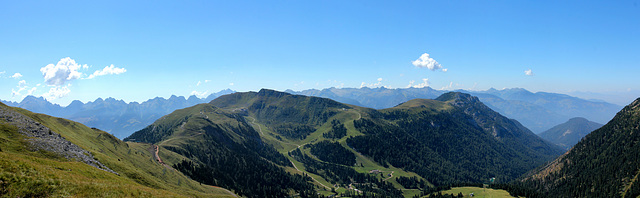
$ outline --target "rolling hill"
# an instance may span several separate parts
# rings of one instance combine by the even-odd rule
[[[296,194],[303,196],[340,194],[346,196],[355,193],[370,193],[387,197],[400,197],[419,192],[431,186],[459,183],[481,182],[493,176],[505,183],[561,154],[561,149],[541,139],[514,120],[504,117],[485,106],[475,97],[461,93],[447,93],[434,100],[417,99],[409,101],[392,108],[377,110],[340,103],[326,98],[304,96],[264,89],[257,92],[235,93],[221,96],[207,104],[202,104],[176,111],[159,119],[151,125],[133,134],[124,140],[158,144],[164,152],[160,154],[167,164],[200,182],[229,188],[238,194],[250,197],[281,196]]]
[[[562,124],[556,126],[544,132],[539,134],[540,137],[551,142],[568,150],[585,136],[591,132],[603,126],[603,125],[598,123],[592,122],[584,118],[576,117],[578,118],[573,118]]]
[[[123,142],[106,132],[71,121],[42,114],[33,113],[23,109],[10,107],[0,103],[0,196],[5,197],[162,197],[233,197],[236,196],[223,189],[199,184],[178,171],[164,166],[153,158],[152,145],[132,142]]]

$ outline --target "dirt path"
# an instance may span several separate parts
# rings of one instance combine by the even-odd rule
[[[389,178],[384,179],[383,181],[385,181],[392,178],[393,176],[394,171],[390,171],[392,172],[388,175],[390,175]]]
[[[284,142],[280,140],[274,139],[277,141],[284,144],[294,145],[297,146],[297,147],[290,150],[289,152],[291,152],[305,145],[309,144],[310,143],[305,143],[300,145],[292,143],[286,142]],[[260,125],[256,123],[256,119],[252,117],[248,117],[252,119],[251,124],[258,127],[259,131],[262,136],[264,136],[264,134],[262,130]],[[289,160],[295,169],[300,172],[303,173],[309,174],[308,172],[300,170],[290,158]],[[314,178],[312,177],[310,177],[311,179],[322,186],[326,189],[331,189],[331,188],[323,184]],[[360,119],[361,118],[361,114],[359,112],[355,111],[359,116],[358,119]]]
[[[264,134],[262,130],[260,125],[254,122],[256,122],[256,119],[252,117],[248,117],[254,120],[250,123],[256,126],[258,126],[260,134],[264,136]]]
[[[309,177],[317,183],[324,187],[326,189],[331,189],[314,178],[310,176]],[[295,169],[300,172],[305,173],[307,172],[299,170],[293,161],[289,160]]]
[[[172,170],[174,169],[170,166],[164,163],[161,158],[160,159],[158,152],[159,154],[159,146],[155,145],[153,145],[154,147],[155,152],[153,153],[155,158],[156,158],[157,162],[158,162],[162,165],[171,170]]]
[[[360,113],[356,110],[354,109],[350,109],[352,110],[356,113],[357,113],[359,117],[355,120],[360,120],[362,117],[361,113]]]

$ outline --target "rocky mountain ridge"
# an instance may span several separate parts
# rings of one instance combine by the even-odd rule
[[[3,121],[18,128],[20,133],[28,137],[26,140],[30,145],[32,150],[43,150],[54,153],[68,159],[82,162],[102,170],[116,174],[118,174],[95,159],[91,153],[72,143],[67,140],[54,131],[34,120],[28,117],[11,110],[5,105],[0,103],[0,121]]]

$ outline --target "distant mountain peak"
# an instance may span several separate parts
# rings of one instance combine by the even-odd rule
[[[291,95],[291,94],[284,92],[277,91],[275,90],[262,88],[258,93],[258,96],[261,97],[267,96],[270,97],[282,97],[284,96]]]
[[[458,92],[449,92],[443,94],[434,100],[436,100],[446,102],[450,102],[454,106],[462,106],[466,104],[474,104],[480,102],[478,98],[469,94]]]
[[[573,118],[572,118],[568,121],[573,122],[587,122],[590,120],[585,119],[587,118],[581,117],[575,117]]]

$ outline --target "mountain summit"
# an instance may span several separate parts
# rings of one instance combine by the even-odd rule
[[[602,124],[597,123],[590,121],[585,118],[580,117],[576,117],[571,119],[564,123],[554,127],[538,135],[544,139],[554,143],[568,150],[585,136],[591,132],[603,126]]]
[[[290,94],[266,89],[255,92],[243,92],[224,95],[208,103],[178,110],[159,119],[153,124],[135,133],[125,140],[153,143],[170,152],[171,157],[164,162],[198,181],[232,189],[239,194],[251,197],[261,197],[266,194],[284,196],[293,192],[306,194],[336,186],[352,186],[363,191],[387,197],[402,197],[402,192],[395,187],[399,181],[407,178],[392,175],[414,175],[415,182],[437,186],[461,183],[478,183],[493,177],[504,182],[512,180],[562,153],[561,149],[541,139],[514,120],[508,119],[484,105],[477,97],[457,92],[446,93],[434,100],[426,99],[414,99],[391,108],[377,110],[340,103],[330,99]],[[391,175],[368,174],[363,172],[377,173],[382,172],[392,172]],[[398,177],[398,180],[386,180],[390,177]]]

